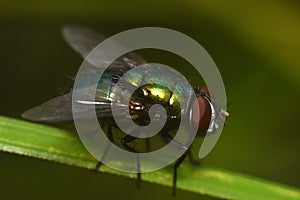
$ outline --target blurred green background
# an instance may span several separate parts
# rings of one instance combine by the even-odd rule
[[[1,65],[0,69],[1,115],[19,118],[22,112],[60,94],[70,81],[67,77],[75,74],[82,60],[63,40],[60,33],[61,27],[66,24],[76,24],[88,26],[110,35],[132,28],[147,26],[156,26],[174,29],[190,36],[199,42],[210,54],[219,68],[225,84],[228,98],[228,109],[231,115],[219,141],[210,155],[203,160],[204,163],[300,187],[300,132],[298,127],[300,106],[300,3],[294,0],[282,1],[273,0],[259,1],[248,0],[244,1],[147,1],[56,1],[0,1],[0,45]],[[141,189],[135,189],[135,180],[101,173],[97,175],[89,171],[59,164],[4,153],[0,153],[0,191],[1,199],[31,198],[54,199],[111,199],[120,198],[137,199],[170,198],[170,188],[144,183]],[[198,199],[200,195],[179,191],[175,199]],[[202,195],[201,199],[211,199]]]

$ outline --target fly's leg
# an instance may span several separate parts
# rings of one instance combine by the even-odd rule
[[[129,151],[131,152],[138,153],[136,154],[137,162],[137,171],[138,169],[137,178],[137,187],[139,188],[141,184],[141,178],[140,165],[139,154],[138,154],[139,152],[127,144],[129,143],[137,139],[139,139],[135,137],[130,135],[127,135],[121,139],[121,142],[124,148]]]
[[[110,141],[107,145],[103,154],[100,160],[99,162],[98,160],[98,162],[94,169],[95,172],[98,172],[99,168],[101,167],[103,163],[100,161],[103,161],[105,158],[111,146],[111,144],[113,141],[112,126],[110,125],[108,125],[108,129],[107,131],[108,137]]]
[[[176,194],[177,178],[177,169],[184,160],[189,153],[189,149],[183,145],[178,142],[174,140],[173,139],[167,132],[161,132],[161,136],[162,136],[166,143],[170,143],[176,147],[181,149],[184,150],[184,154],[176,160],[173,169],[173,182],[172,191],[172,195],[174,195]]]
[[[148,152],[152,151],[151,150],[150,138],[146,138],[146,151]]]
[[[190,152],[190,148],[187,148],[179,143],[175,141],[172,141],[173,138],[167,133],[166,132],[161,134],[166,143],[172,142],[173,145],[183,149],[184,151],[185,149],[187,153],[187,157],[188,156],[191,163],[195,165],[199,165],[198,166],[202,163],[200,161],[194,158],[191,151]]]
[[[166,143],[171,143],[172,146],[173,144],[173,146],[183,150],[186,151],[188,151],[188,147],[185,146],[175,140],[173,140],[172,136],[170,136],[165,130],[164,132],[160,132],[160,134]]]
[[[184,160],[185,159],[187,155],[187,150],[181,157],[177,159],[174,165],[173,170],[173,182],[172,191],[172,195],[176,195],[176,191],[177,179],[177,169]]]
[[[192,154],[192,153],[189,149],[188,154],[188,156],[191,163],[194,165],[200,166],[201,164],[200,160],[195,159],[193,155]]]

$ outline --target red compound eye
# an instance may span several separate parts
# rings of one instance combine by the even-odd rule
[[[198,96],[196,101],[194,103],[192,108],[191,119],[192,124],[196,127],[198,122],[197,120],[200,116],[200,120],[198,126],[198,131],[204,131],[208,129],[210,123],[211,117],[211,108],[209,102],[206,98],[202,96]],[[209,92],[207,88],[208,87],[201,87],[200,90],[209,96]],[[198,108],[197,110],[197,106],[199,106]],[[198,101],[198,105],[197,103]]]

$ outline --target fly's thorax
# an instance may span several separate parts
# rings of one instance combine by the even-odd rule
[[[96,101],[101,102],[99,105],[101,112],[105,106],[109,107],[110,105],[103,105],[102,102],[112,103],[111,106],[121,106],[119,114],[127,113],[123,111],[129,110],[130,115],[124,114],[124,117],[132,119],[138,126],[147,126],[150,122],[149,110],[153,105],[158,104],[162,106],[165,110],[167,115],[167,120],[165,126],[168,129],[172,129],[180,124],[180,119],[189,115],[189,109],[188,109],[191,99],[191,94],[193,93],[193,89],[188,87],[185,82],[180,81],[178,78],[165,78],[161,75],[149,70],[145,73],[129,70],[116,71],[113,69],[104,71],[98,83],[96,94]],[[124,106],[127,102],[123,97],[129,97],[129,108]],[[112,116],[112,113],[107,109],[107,113],[105,110],[105,116]],[[122,105],[118,104],[122,101]],[[121,87],[114,87],[118,85]],[[120,80],[122,76],[122,80]]]
[[[167,123],[173,121],[180,119],[181,111],[180,102],[177,94],[172,92],[168,87],[160,86],[162,85],[151,83],[153,84],[146,84],[137,89],[132,96],[130,102],[130,110],[131,118],[138,124],[144,126],[150,123],[149,111],[151,107],[156,104],[163,106],[166,111],[167,115]]]

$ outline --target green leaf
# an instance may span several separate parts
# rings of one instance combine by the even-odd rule
[[[93,169],[97,162],[87,151],[81,143],[76,134],[56,128],[15,119],[0,116],[0,150],[7,152],[53,161],[89,169]],[[194,166],[186,162],[179,168],[178,181],[178,188],[185,190],[216,197],[230,199],[241,199],[245,200],[250,199],[275,199],[279,200],[284,199],[300,199],[300,190],[292,187],[277,183],[214,167],[206,166]],[[143,174],[142,178],[145,181],[162,185],[171,186],[172,182],[172,172],[169,167],[152,173]],[[102,166],[99,171],[125,176],[135,178],[135,175],[121,172]]]

